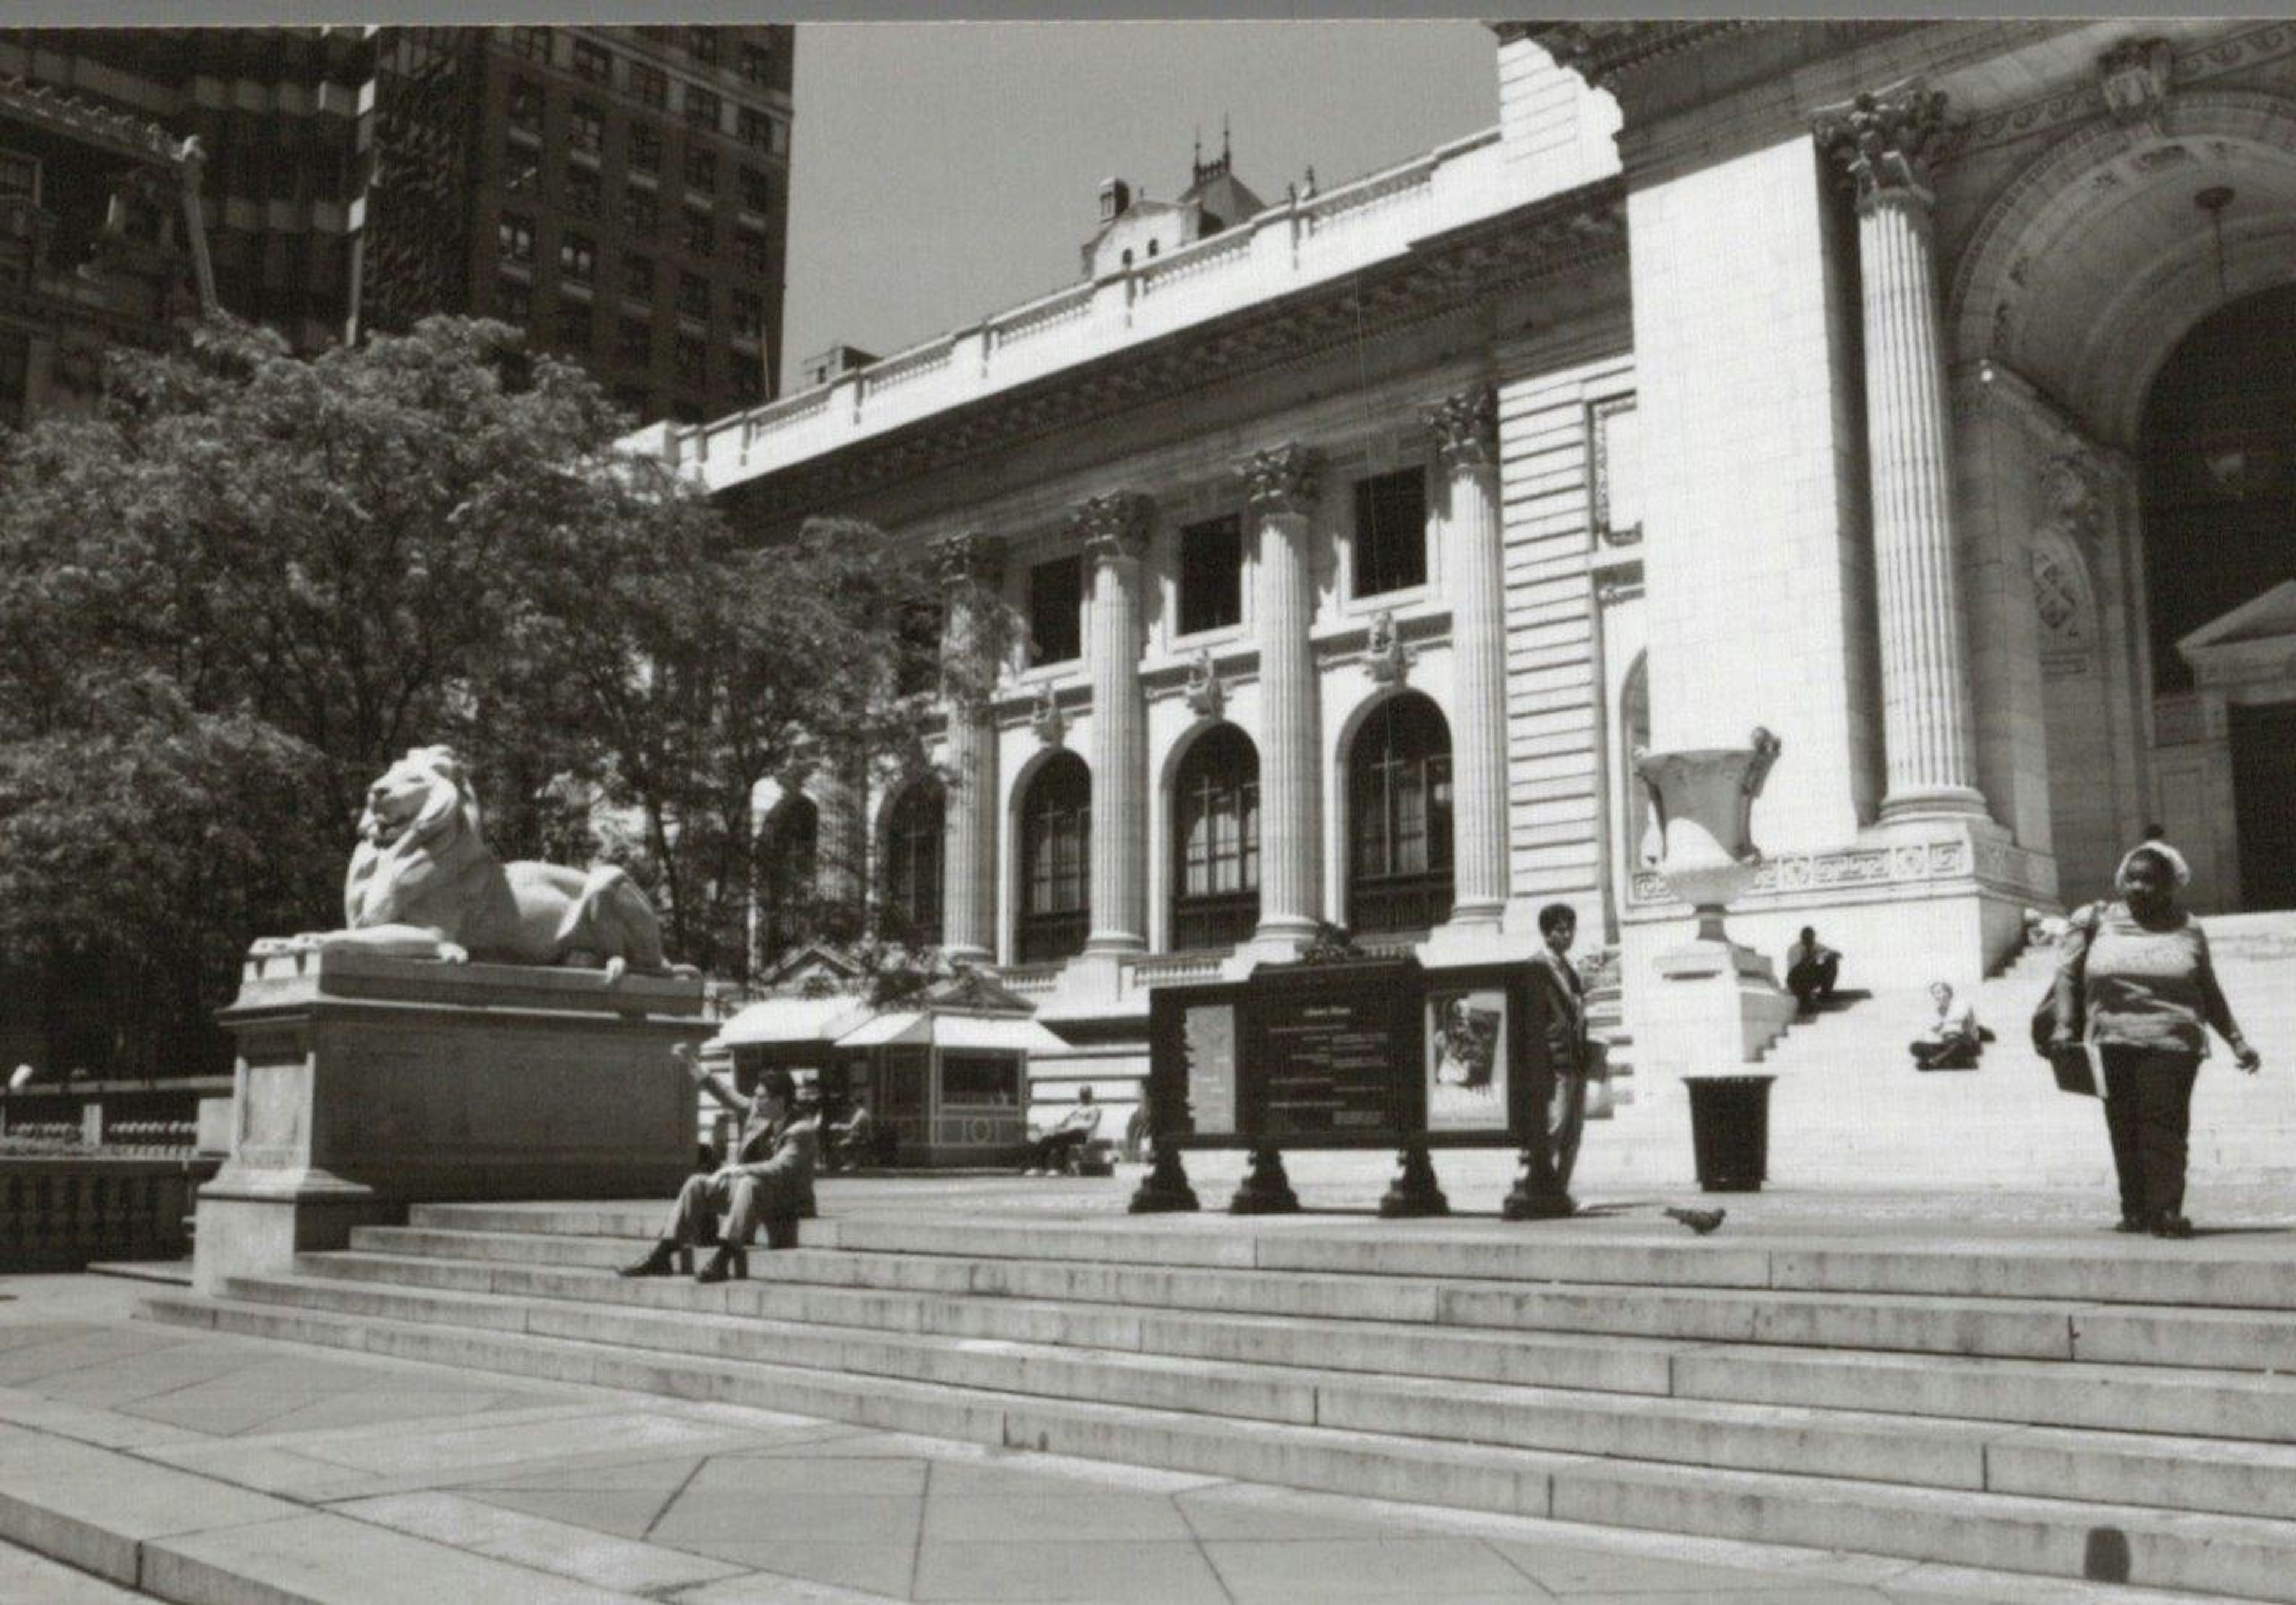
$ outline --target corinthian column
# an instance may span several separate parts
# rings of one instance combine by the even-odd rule
[[[1449,577],[1456,698],[1453,751],[1455,892],[1451,924],[1497,926],[1509,894],[1504,565],[1495,394],[1489,386],[1478,386],[1439,401],[1423,414],[1438,439],[1439,454],[1447,475]]]
[[[942,946],[952,961],[985,964],[994,961],[996,947],[997,750],[988,692],[994,671],[979,588],[994,585],[1001,569],[1003,543],[991,536],[970,532],[947,536],[935,548],[947,595],[943,640],[948,766],[954,774],[945,809],[942,895]]]
[[[1255,613],[1263,708],[1259,791],[1260,913],[1255,941],[1302,947],[1315,937],[1321,912],[1321,850],[1318,693],[1310,634],[1315,602],[1309,541],[1318,463],[1316,453],[1293,443],[1257,453],[1238,465],[1256,525]]]
[[[1092,688],[1090,886],[1093,927],[1085,949],[1089,954],[1136,954],[1145,950],[1148,794],[1145,701],[1137,670],[1141,647],[1141,568],[1153,513],[1153,502],[1144,494],[1119,492],[1091,499],[1077,508],[1070,528],[1081,544],[1089,575],[1086,648]]]
[[[1855,182],[1858,214],[1867,416],[1888,780],[1884,815],[1938,812],[1982,814],[1984,800],[1976,788],[1969,663],[1959,592],[1939,320],[1931,236],[1933,196],[1926,182],[1943,123],[1944,94],[1903,88],[1860,97],[1849,108],[1819,119],[1818,136]]]

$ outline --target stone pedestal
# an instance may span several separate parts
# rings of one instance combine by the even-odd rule
[[[610,987],[602,970],[435,962],[386,957],[350,948],[304,948],[249,958],[239,996],[219,1017],[237,1038],[231,1158],[198,1197],[196,1284],[212,1293],[230,1276],[287,1270],[297,1252],[344,1247],[354,1225],[403,1221],[410,1202],[669,1197],[694,1165],[696,1093],[669,1050],[712,1036],[699,980],[627,976]]]

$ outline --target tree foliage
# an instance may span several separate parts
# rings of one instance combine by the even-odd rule
[[[366,784],[409,746],[452,744],[475,774],[499,856],[626,861],[657,897],[674,955],[726,976],[747,971],[746,910],[761,858],[750,799],[760,781],[924,764],[922,730],[912,699],[922,644],[899,624],[936,603],[937,577],[869,526],[822,522],[770,546],[742,541],[696,490],[614,446],[630,424],[578,366],[524,352],[512,331],[494,323],[431,318],[406,334],[301,361],[269,333],[217,319],[171,352],[120,354],[99,409],[0,438],[0,946],[15,967],[74,965],[88,975],[139,1067],[213,1061],[217,1042],[205,1024],[253,936],[339,924],[340,874]]]

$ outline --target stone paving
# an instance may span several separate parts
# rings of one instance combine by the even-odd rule
[[[652,1599],[695,1605],[873,1600],[979,1601],[1565,1601],[1582,1605],[1738,1600],[1800,1605],[2169,1601],[2166,1593],[1997,1576],[1912,1562],[1647,1535],[1325,1495],[896,1435],[750,1409],[537,1382],[131,1322],[137,1284],[92,1277],[11,1277],[0,1288],[0,1534],[168,1599],[376,1604]],[[68,1605],[129,1598],[85,1572],[0,1552],[0,1600]]]

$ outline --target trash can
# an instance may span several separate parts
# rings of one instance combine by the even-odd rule
[[[1759,1191],[1767,1173],[1767,1107],[1772,1075],[1685,1077],[1689,1089],[1696,1171],[1702,1191],[1711,1192]]]

